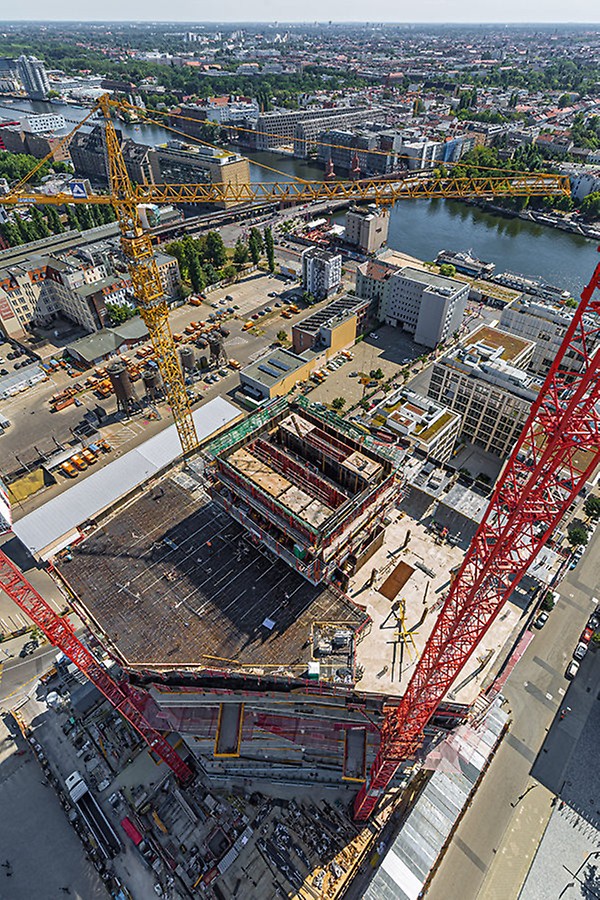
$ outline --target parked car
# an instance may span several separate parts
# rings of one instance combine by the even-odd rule
[[[548,620],[549,616],[548,612],[542,611],[537,617],[533,623],[535,628],[540,629],[544,627]]]
[[[33,653],[39,646],[39,641],[33,639],[24,644],[19,654],[20,657],[23,658]]]
[[[594,632],[591,628],[587,627],[583,630],[579,640],[584,643],[589,644],[593,636]]]
[[[590,617],[586,626],[594,631],[600,630],[600,617],[597,613],[593,613]]]
[[[228,294],[228,295],[225,296],[225,300],[231,302],[234,300],[233,296]]]
[[[565,677],[571,681],[577,674],[579,670],[579,662],[573,659],[568,665],[565,673]]]
[[[577,645],[573,653],[573,657],[577,660],[581,661],[587,653],[588,648],[588,644],[580,641]]]

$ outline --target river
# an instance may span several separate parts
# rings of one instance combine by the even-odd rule
[[[596,242],[577,235],[518,219],[501,217],[458,202],[448,201],[407,201],[396,204],[391,213],[388,243],[390,247],[424,260],[433,260],[440,249],[471,250],[478,258],[495,263],[498,272],[506,270],[527,276],[539,278],[568,290],[577,297],[588,281],[599,259]],[[321,168],[287,156],[263,152],[249,152],[251,181],[258,182],[297,178],[321,180],[324,174]],[[89,110],[68,105],[20,100],[0,104],[0,117],[22,118],[28,111],[61,113],[72,122],[81,120]],[[175,136],[159,126],[145,125],[127,125],[120,123],[119,128],[128,136],[138,141],[150,144],[163,143]]]

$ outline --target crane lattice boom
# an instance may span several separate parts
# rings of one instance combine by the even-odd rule
[[[193,772],[163,736],[146,721],[145,712],[149,699],[126,683],[118,684],[108,672],[76,635],[68,619],[59,616],[29,582],[4,552],[0,550],[0,587],[42,631],[51,643],[62,651],[89,679],[136,730],[148,745],[172,770],[183,783],[193,778]]]

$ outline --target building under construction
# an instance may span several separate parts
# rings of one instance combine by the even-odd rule
[[[179,732],[207,775],[311,783],[362,782],[377,753],[385,707],[397,703],[436,618],[440,593],[451,569],[462,561],[462,550],[434,543],[419,523],[400,510],[405,470],[411,461],[402,452],[379,443],[321,406],[281,398],[221,433],[198,454],[155,477],[134,500],[117,503],[85,529],[85,538],[54,556],[54,572],[71,593],[72,602],[105,647],[149,698],[144,716],[158,729]],[[477,680],[442,709],[435,726],[456,721],[479,690]],[[486,648],[485,665],[499,652],[503,638]],[[466,670],[464,684],[476,678]]]

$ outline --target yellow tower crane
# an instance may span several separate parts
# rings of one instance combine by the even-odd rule
[[[440,175],[430,172],[409,173],[396,178],[329,181],[277,181],[252,184],[215,183],[209,184],[134,184],[128,172],[111,113],[112,109],[132,110],[131,106],[103,95],[85,118],[58,145],[67,145],[74,133],[100,112],[104,120],[104,135],[109,185],[109,192],[78,196],[66,192],[50,194],[31,186],[30,180],[45,162],[52,162],[56,148],[35,166],[30,173],[5,195],[0,197],[0,203],[11,206],[89,204],[111,205],[115,210],[121,234],[121,245],[127,260],[135,297],[152,341],[184,454],[196,449],[198,441],[185,384],[169,322],[168,310],[155,257],[151,236],[144,231],[138,211],[139,204],[220,204],[265,202],[292,204],[346,200],[367,201],[390,205],[401,199],[433,198],[452,198],[456,199],[561,195],[570,194],[569,177],[546,173],[503,173],[495,169],[473,176]]]

